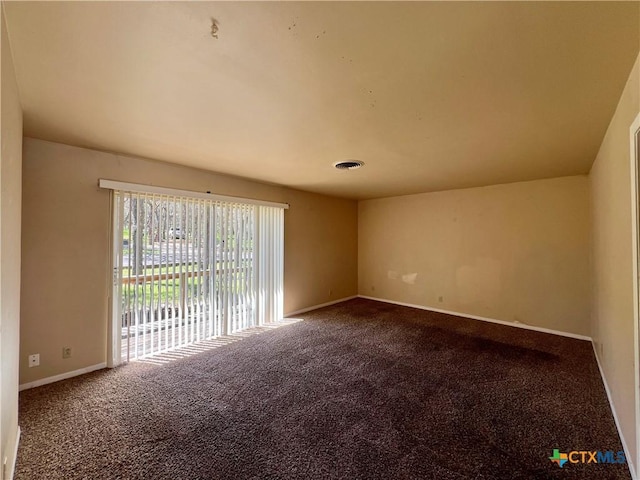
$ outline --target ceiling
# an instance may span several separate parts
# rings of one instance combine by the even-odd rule
[[[336,196],[363,199],[588,173],[640,48],[640,3],[636,2],[251,2],[6,2],[5,12],[24,115],[24,136],[172,162]],[[331,164],[346,159],[362,159],[366,167],[352,171],[336,171]],[[218,23],[217,39],[211,36],[212,16]]]

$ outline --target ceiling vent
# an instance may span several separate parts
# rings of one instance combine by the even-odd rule
[[[356,160],[346,160],[348,161],[344,161],[338,162],[333,165],[336,169],[343,170],[351,170],[359,168],[363,166],[364,162]]]

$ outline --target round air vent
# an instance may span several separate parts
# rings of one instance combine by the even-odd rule
[[[356,160],[346,160],[348,161],[344,161],[338,162],[333,165],[336,169],[345,170],[351,170],[359,168],[363,166],[364,162]]]

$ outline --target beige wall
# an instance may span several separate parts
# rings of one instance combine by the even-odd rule
[[[589,298],[590,294],[588,183],[586,175],[365,201],[359,203],[359,294],[512,322],[517,322],[579,334],[589,335]]]
[[[273,186],[155,161],[128,157],[25,138],[23,181],[23,278],[20,381],[24,383],[105,362],[109,279],[109,192],[98,188],[97,183],[100,178],[202,191],[289,203],[291,207],[285,214],[285,312],[355,295],[357,288],[357,202]],[[41,353],[41,367],[27,369],[27,355],[31,353]],[[73,358],[62,360],[62,346],[72,346]]]
[[[624,438],[634,460],[638,458],[638,447],[636,443],[634,393],[634,316],[633,309],[632,230],[630,162],[630,127],[640,110],[640,57],[638,57],[590,173],[593,234],[593,280],[592,333],[619,420]]]
[[[6,457],[10,469],[14,461],[15,442],[18,430],[18,373],[19,345],[20,293],[21,180],[22,146],[22,114],[12,61],[12,57],[7,34],[3,6],[1,25],[2,32],[1,49],[1,131],[0,202],[1,217],[0,228],[0,382],[1,389],[0,400],[0,468]]]

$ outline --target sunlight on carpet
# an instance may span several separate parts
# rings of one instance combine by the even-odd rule
[[[281,321],[247,329],[232,334],[199,341],[185,346],[162,352],[140,357],[133,361],[153,365],[163,365],[171,362],[177,360],[195,355],[218,348],[222,346],[231,344],[249,337],[303,321],[303,318],[286,318]]]

